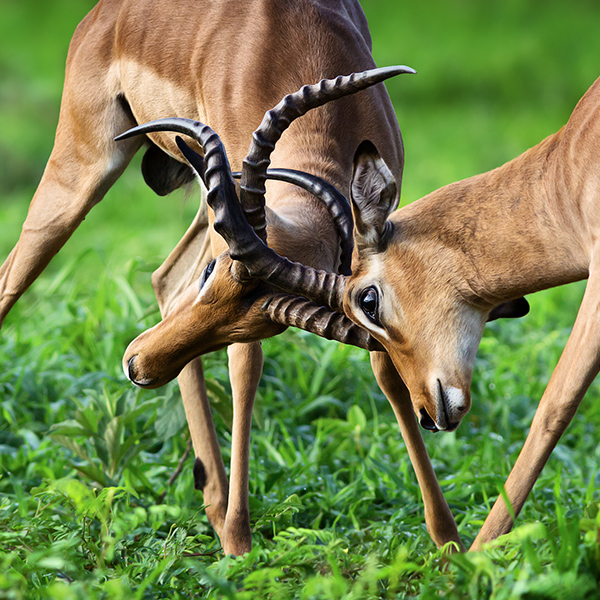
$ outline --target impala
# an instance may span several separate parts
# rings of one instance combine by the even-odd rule
[[[374,67],[367,23],[358,1],[298,0],[250,0],[233,3],[198,0],[101,0],[78,27],[72,40],[67,61],[64,90],[54,148],[32,202],[18,242],[0,270],[0,326],[15,303],[122,173],[133,156],[145,143],[148,147],[142,163],[143,178],[161,196],[194,179],[172,135],[158,132],[116,143],[114,137],[142,122],[170,115],[209,122],[220,133],[234,167],[240,169],[252,136],[267,109],[304,83]],[[278,332],[298,320],[298,313],[272,294],[264,298],[270,301],[272,320],[255,320],[261,330],[231,328],[213,348],[231,344],[228,350],[234,409],[230,484],[227,479],[205,389],[201,359],[197,357],[184,367],[178,377],[196,458],[194,470],[198,487],[203,491],[207,514],[228,553],[246,552],[251,546],[248,506],[248,456],[252,407],[262,368],[262,351],[258,340]],[[384,87],[378,84],[358,94],[320,108],[292,127],[272,156],[273,165],[309,172],[348,192],[355,148],[366,137],[376,143],[399,183],[403,166],[403,146],[395,115]],[[266,220],[263,179],[248,178],[252,165],[243,168],[241,195],[246,214],[264,241],[268,223],[269,241],[279,253],[317,268],[334,271],[340,260],[339,228],[324,204],[302,189],[279,182],[268,183]],[[427,524],[437,544],[461,541],[430,464],[405,388],[385,353],[377,352],[373,361],[376,375],[393,406],[423,490]],[[209,263],[214,264],[213,280],[226,268],[226,258],[210,262],[227,248],[210,226],[214,218],[203,205],[188,231],[152,279],[162,315],[166,316],[177,306]],[[254,291],[267,290],[236,266],[238,291],[247,298]],[[288,172],[287,178],[313,189],[322,185]],[[223,302],[224,310],[231,317],[234,304]],[[215,325],[223,315],[213,314]],[[386,78],[377,76],[368,85]]]
[[[600,78],[587,91],[563,128],[513,160],[495,170],[446,186],[396,212],[397,181],[371,141],[362,142],[355,156],[351,190],[355,229],[355,246],[351,276],[323,275],[308,267],[293,264],[277,255],[257,237],[230,195],[221,194],[214,205],[220,216],[219,229],[228,242],[231,255],[244,264],[250,274],[289,292],[303,295],[344,314],[368,331],[384,347],[409,390],[414,410],[423,426],[432,430],[455,430],[470,407],[470,384],[474,360],[485,322],[496,310],[516,317],[529,309],[523,295],[578,280],[589,279],[573,330],[541,400],[522,451],[506,482],[506,496],[517,516],[556,443],[572,419],[585,392],[600,369],[600,304],[600,221],[598,217],[600,198]],[[511,529],[513,520],[504,499],[499,497],[471,548],[475,549]]]

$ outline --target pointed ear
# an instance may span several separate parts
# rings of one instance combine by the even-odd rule
[[[396,209],[399,202],[396,182],[391,172],[373,144],[369,141],[363,141],[355,152],[353,175],[351,185],[352,208],[355,225],[355,240],[357,246],[369,246],[378,244],[384,234],[386,221],[390,213]]]

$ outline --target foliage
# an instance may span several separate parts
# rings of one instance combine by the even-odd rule
[[[480,554],[443,556],[426,534],[419,491],[389,406],[374,382],[366,353],[291,331],[265,343],[265,370],[256,405],[250,463],[254,550],[242,558],[223,557],[193,486],[191,457],[172,486],[168,481],[186,449],[185,418],[175,385],[153,392],[130,389],[121,372],[120,359],[129,340],[158,319],[148,276],[178,241],[194,213],[195,198],[185,203],[181,195],[159,200],[143,187],[137,163],[131,167],[7,318],[0,339],[0,598],[298,598],[302,599],[415,598],[596,598],[600,570],[598,464],[599,387],[594,384],[531,494],[514,532]],[[379,64],[406,63],[418,69],[419,76],[388,83],[407,145],[404,198],[410,201],[445,183],[496,166],[560,127],[579,97],[596,77],[598,7],[592,2],[543,1],[396,3],[391,0],[364,0]],[[473,380],[474,407],[457,433],[426,436],[430,454],[465,542],[473,540],[518,454],[536,406],[569,333],[584,287],[580,284],[533,296],[531,315],[518,322],[494,322],[485,331]],[[21,0],[0,6],[0,257],[11,251],[51,145],[66,49],[73,27],[91,6],[92,0]],[[226,464],[229,458],[231,412],[225,353],[219,352],[204,361]]]

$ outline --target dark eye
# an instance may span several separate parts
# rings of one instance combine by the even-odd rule
[[[213,259],[206,267],[203,272],[200,279],[200,284],[199,289],[202,290],[202,289],[212,272],[213,272],[216,261],[216,259]]]
[[[372,322],[379,325],[378,314],[378,294],[377,289],[373,287],[369,287],[363,291],[360,297],[360,306],[363,311]]]

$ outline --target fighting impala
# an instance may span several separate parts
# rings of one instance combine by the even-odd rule
[[[304,189],[279,182],[269,183],[265,220],[263,174],[254,172],[252,162],[242,165],[252,135],[267,109],[308,81],[374,68],[368,25],[358,2],[263,0],[231,3],[190,0],[101,0],[77,28],[70,46],[60,116],[53,151],[32,202],[20,238],[0,270],[0,326],[16,301],[38,276],[145,143],[148,147],[142,163],[143,178],[161,196],[194,179],[172,135],[158,132],[116,143],[113,138],[141,122],[172,114],[210,123],[221,135],[234,169],[242,167],[242,198],[246,214],[262,240],[268,239],[278,253],[333,273],[340,262],[340,220],[335,218],[335,202],[323,203],[325,183],[291,170],[271,176],[301,185]],[[203,490],[207,514],[228,553],[246,552],[251,546],[248,505],[248,459],[252,406],[262,367],[262,351],[257,340],[280,332],[287,324],[316,323],[318,333],[347,331],[340,340],[369,340],[370,347],[382,349],[378,342],[344,320],[334,323],[313,317],[322,310],[295,298],[283,298],[220,255],[227,245],[210,227],[213,217],[203,205],[187,233],[152,279],[162,315],[166,316],[194,293],[189,291],[204,270],[208,291],[229,265],[246,308],[263,293],[259,314],[249,314],[257,329],[240,329],[235,321],[210,350],[227,344],[234,409],[230,480],[226,476],[204,384],[201,358],[178,356],[179,382],[196,458],[195,471],[197,486]],[[367,75],[363,92],[323,106],[292,126],[271,157],[273,165],[311,172],[347,192],[350,184],[353,152],[364,137],[374,140],[399,183],[403,165],[402,141],[391,103],[383,86],[374,84],[404,69]],[[460,542],[455,524],[439,488],[412,412],[404,385],[384,352],[373,352],[374,372],[394,408],[423,492],[427,525],[436,543]],[[214,314],[214,335],[218,325],[239,314],[239,306],[222,298],[223,315]],[[273,318],[264,319],[262,307]],[[201,175],[211,179],[210,169]]]
[[[587,278],[588,283],[572,333],[541,400],[522,451],[506,483],[506,494],[517,516],[549,456],[570,421],[586,391],[600,369],[598,296],[600,292],[600,223],[597,216],[600,193],[598,151],[600,144],[600,78],[587,91],[562,129],[508,163],[492,171],[446,186],[396,212],[398,183],[371,140],[362,143],[355,156],[351,192],[355,229],[355,249],[350,277],[320,273],[309,267],[291,263],[268,248],[244,219],[232,194],[215,197],[220,231],[229,244],[231,256],[244,264],[251,276],[258,277],[290,293],[303,295],[332,310],[342,312],[362,327],[383,346],[409,390],[414,410],[425,429],[453,431],[470,408],[470,384],[474,360],[485,322],[492,316],[524,314],[528,309],[525,294]],[[472,549],[510,530],[513,520],[503,498],[498,499],[474,543]]]

